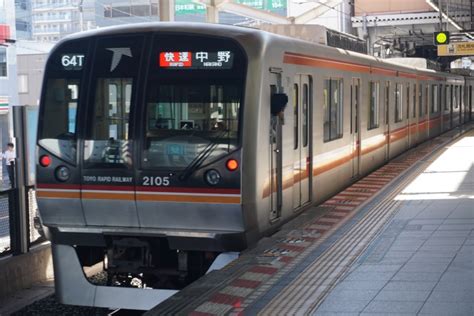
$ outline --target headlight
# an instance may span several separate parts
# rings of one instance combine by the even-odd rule
[[[221,178],[221,176],[217,170],[213,169],[211,169],[205,173],[205,179],[208,184],[212,186],[214,186],[218,184]]]
[[[62,182],[66,182],[70,177],[70,171],[68,167],[64,166],[61,166],[57,168],[55,172],[55,175],[58,180]]]

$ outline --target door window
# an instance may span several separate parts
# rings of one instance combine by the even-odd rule
[[[298,95],[299,89],[298,84],[294,84],[293,87],[293,99],[294,119],[294,149],[298,149],[298,143],[299,137],[298,139],[299,129],[299,93]]]
[[[131,163],[130,116],[133,109],[135,91],[142,51],[143,37],[139,36],[127,36],[101,39],[97,44],[94,60],[93,82],[91,84],[92,92],[89,101],[90,107],[88,114],[86,133],[84,144],[84,157],[85,167],[105,168],[116,167],[124,168]]]
[[[303,120],[302,125],[303,123],[303,136],[302,134],[303,140],[302,138],[303,143],[303,147],[307,147],[308,146],[309,134],[309,104],[308,106],[309,98],[309,88],[307,83],[306,83],[304,84],[303,85],[303,95],[302,104],[303,108],[302,110]]]

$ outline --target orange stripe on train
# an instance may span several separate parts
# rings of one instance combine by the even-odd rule
[[[226,204],[240,204],[241,200],[240,196],[209,196],[187,195],[155,195],[141,194],[137,193],[137,201],[147,201],[170,202],[182,202],[203,203]]]
[[[42,198],[69,198],[78,199],[81,197],[80,192],[71,192],[51,191],[44,191],[38,190],[36,193],[37,197]]]

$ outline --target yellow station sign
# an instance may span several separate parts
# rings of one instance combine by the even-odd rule
[[[453,43],[445,45],[439,45],[437,46],[438,52],[438,56],[474,56],[474,42],[455,42],[457,43]]]

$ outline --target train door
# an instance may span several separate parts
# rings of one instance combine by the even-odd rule
[[[353,155],[352,164],[352,178],[358,178],[360,171],[360,111],[359,107],[360,101],[360,79],[353,77],[351,87],[351,125],[352,145],[352,151]]]
[[[135,201],[135,188],[132,155],[131,115],[136,103],[137,94],[136,89],[140,62],[144,40],[142,36],[128,36],[124,37],[105,38],[97,41],[90,83],[91,91],[88,98],[87,120],[85,126],[85,134],[82,151],[82,188],[81,193],[85,220],[88,225],[139,227]]]
[[[270,141],[269,152],[269,168],[268,173],[270,181],[270,221],[276,220],[281,216],[282,206],[282,130],[283,118],[280,113],[274,114],[270,113],[271,118],[270,120],[269,137]],[[282,70],[279,68],[272,68],[270,78],[271,85],[270,86],[270,96],[279,93],[283,93],[283,89],[281,81],[281,74]]]
[[[294,79],[293,91],[292,96],[293,96],[294,130],[294,144],[293,175],[294,182],[293,189],[293,208],[297,209],[306,204],[310,201],[311,191],[311,180],[312,176],[311,167],[311,122],[310,118],[311,108],[310,100],[311,90],[311,80],[309,76],[305,75],[297,75]]]
[[[385,84],[384,93],[384,105],[385,113],[384,118],[385,116],[385,128],[384,133],[386,140],[385,161],[388,161],[390,157],[390,104],[390,83],[388,80]]]

